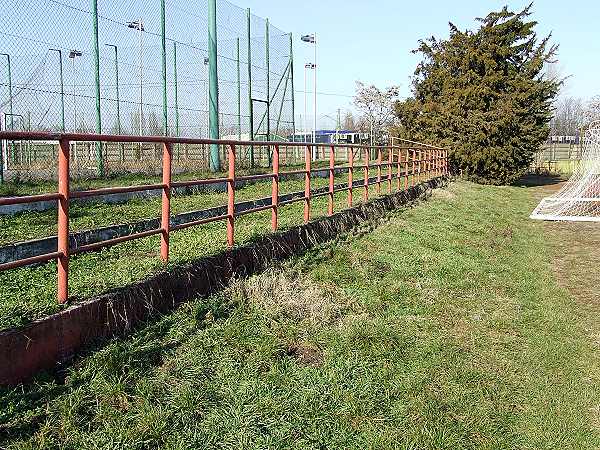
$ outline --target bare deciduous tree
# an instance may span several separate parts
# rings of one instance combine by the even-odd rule
[[[554,115],[550,123],[551,135],[558,136],[572,136],[577,134],[577,133],[584,124],[585,118],[584,119],[586,109],[584,103],[581,99],[572,97],[560,97],[555,103]]]
[[[584,113],[584,125],[587,125],[593,121],[600,120],[600,95],[598,95],[593,97],[586,103]]]
[[[373,85],[366,85],[359,81],[356,81],[356,92],[354,100],[354,104],[362,114],[359,121],[359,126],[362,131],[369,132],[372,126],[373,134],[373,141],[378,144],[384,143],[386,133],[389,127],[393,125],[394,119],[394,104],[398,100],[399,92],[399,86],[391,86],[382,90]]]

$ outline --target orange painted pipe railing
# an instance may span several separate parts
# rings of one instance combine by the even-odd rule
[[[18,260],[0,265],[0,271],[57,260],[58,272],[58,302],[65,303],[68,299],[69,256],[107,247],[128,241],[160,234],[160,253],[163,261],[169,261],[169,237],[172,232],[225,219],[228,248],[235,245],[235,217],[271,209],[271,230],[277,231],[279,207],[301,201],[304,205],[304,223],[309,222],[311,217],[311,198],[328,196],[328,215],[334,214],[334,198],[336,192],[347,191],[348,206],[353,207],[353,189],[363,188],[363,201],[369,200],[369,185],[376,184],[376,194],[380,194],[384,174],[383,169],[387,168],[387,191],[392,194],[393,170],[396,164],[397,191],[404,184],[404,189],[413,186],[424,177],[428,178],[449,174],[448,151],[442,148],[409,141],[407,145],[397,146],[370,146],[364,145],[220,140],[153,136],[146,137],[113,135],[36,132],[0,132],[0,140],[57,141],[59,146],[58,159],[58,191],[54,193],[14,197],[0,197],[0,206],[56,200],[58,204],[58,246],[55,252]],[[84,142],[153,143],[162,145],[162,183],[157,184],[103,188],[72,192],[69,185],[70,177],[70,142]],[[146,191],[162,189],[160,228],[111,239],[70,249],[69,244],[69,208],[71,199],[121,193]],[[226,182],[228,198],[227,214],[194,221],[170,227],[171,209],[170,202],[173,188],[213,184]],[[172,157],[173,144],[218,144],[227,148],[227,177],[177,181],[172,181],[173,164]],[[235,181],[259,180],[272,179],[271,204],[235,213]],[[241,176],[236,176],[236,148],[249,146],[267,147],[273,150],[272,173]],[[279,202],[279,185],[281,177],[295,174],[304,174],[304,196]],[[280,148],[304,148],[305,170],[280,171]],[[311,176],[318,172],[328,172],[328,190],[314,195],[311,190]],[[328,167],[312,169],[312,150],[315,146],[321,148],[323,155],[329,149]],[[349,177],[347,187],[335,187],[335,173],[346,170]],[[354,174],[355,169],[364,171],[364,183],[355,185]],[[345,150],[347,165],[336,165],[336,153],[341,156],[341,150]],[[377,174],[374,181],[369,175],[370,168],[376,168]],[[363,152],[363,164],[356,164],[355,151],[359,158]],[[376,162],[371,164],[371,153],[376,153]],[[382,159],[387,151],[388,159]]]

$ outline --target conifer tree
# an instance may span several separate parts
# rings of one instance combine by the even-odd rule
[[[423,59],[416,69],[412,85],[412,97],[396,104],[395,112],[398,119],[400,135],[440,143],[450,148],[453,165],[475,181],[496,184],[506,184],[514,181],[527,170],[535,153],[549,134],[548,124],[552,115],[552,104],[562,81],[545,76],[544,66],[556,55],[557,46],[549,44],[550,35],[539,41],[535,29],[537,22],[530,20],[532,4],[516,14],[505,7],[499,12],[493,12],[477,20],[481,25],[477,31],[461,31],[450,22],[450,36],[446,41],[433,38],[420,42],[414,53],[422,53]]]

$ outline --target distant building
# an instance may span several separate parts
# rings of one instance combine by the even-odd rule
[[[579,144],[579,135],[553,135],[549,137],[547,142],[550,144]]]
[[[317,130],[315,133],[315,138],[317,143],[327,143],[356,144],[368,143],[370,138],[369,134],[351,130]],[[312,132],[297,132],[297,133],[288,137],[288,140],[294,142],[312,142]]]

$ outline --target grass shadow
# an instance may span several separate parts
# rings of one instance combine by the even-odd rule
[[[512,186],[517,187],[526,188],[556,185],[566,181],[566,179],[560,175],[552,174],[545,175],[541,174],[528,174],[513,183]]]

